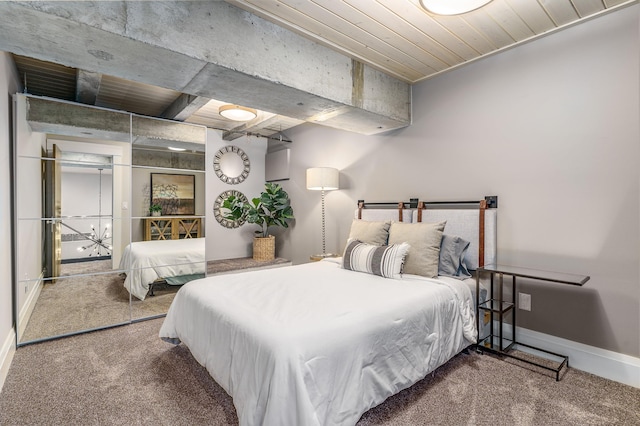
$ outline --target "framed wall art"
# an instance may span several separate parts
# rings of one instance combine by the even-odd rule
[[[160,205],[162,208],[162,215],[195,215],[195,175],[175,174],[151,173],[151,205]]]

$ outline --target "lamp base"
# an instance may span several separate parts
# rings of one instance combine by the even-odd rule
[[[314,254],[310,256],[310,260],[315,261],[319,261],[326,258],[334,258],[342,256],[340,254],[330,253],[323,253],[321,254]]]

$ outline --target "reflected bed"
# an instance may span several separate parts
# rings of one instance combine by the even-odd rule
[[[205,238],[200,238],[187,239],[133,242],[126,247],[120,262],[120,269],[127,271],[124,287],[134,296],[141,300],[145,299],[152,285],[159,280],[165,280],[168,284],[179,285],[191,280],[204,277],[206,273],[205,250]]]

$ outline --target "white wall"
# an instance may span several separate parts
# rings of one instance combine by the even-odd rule
[[[640,304],[639,173],[640,165],[638,33],[638,8],[637,4],[444,74],[413,86],[413,124],[409,127],[382,135],[367,137],[310,125],[299,126],[287,132],[291,145],[291,180],[282,184],[292,197],[296,221],[282,254],[299,264],[320,247],[320,193],[305,190],[305,168],[326,165],[341,169],[341,189],[327,194],[327,251],[343,250],[356,200],[398,201],[416,197],[427,200],[479,199],[486,195],[499,195],[498,258],[501,263],[590,275],[591,279],[584,287],[528,282],[523,282],[519,290],[532,295],[532,312],[518,311],[521,326],[581,343],[636,357],[640,356]]]
[[[94,216],[99,214],[103,216],[99,222],[97,218],[83,219],[67,219],[62,222],[82,233],[91,233],[91,225],[93,225],[99,237],[103,235],[105,227],[108,223],[110,229],[106,232],[112,237],[113,215],[112,201],[113,197],[113,175],[111,169],[102,170],[102,177],[97,169],[88,169],[76,167],[65,167],[62,172],[61,183],[62,191],[61,216]],[[93,254],[93,250],[78,251],[79,248],[91,245],[90,241],[84,238],[79,238],[73,241],[62,241],[62,260],[86,258]],[[62,226],[62,234],[77,235],[73,230]],[[112,244],[112,239],[106,243]]]
[[[226,190],[236,190],[242,192],[249,200],[260,195],[264,189],[265,177],[265,159],[267,144],[265,138],[249,137],[243,137],[229,142],[222,140],[220,131],[208,129],[207,136],[206,185],[207,185],[206,214],[206,260],[212,260],[245,257],[252,257],[253,232],[260,228],[256,225],[246,223],[239,228],[229,229],[222,226],[216,221],[213,212],[213,205],[217,197]],[[235,145],[246,153],[250,161],[250,172],[247,178],[241,183],[233,185],[222,182],[213,171],[213,159],[218,149],[228,145]],[[278,244],[284,243],[276,237],[276,255],[280,255]]]
[[[27,105],[25,96],[16,96],[16,140],[20,142],[16,144],[16,156],[20,166],[15,169],[16,181],[21,184],[16,188],[16,219],[18,224],[16,241],[17,251],[17,267],[16,276],[20,282],[17,288],[17,310],[20,317],[28,317],[27,309],[33,305],[29,302],[35,298],[42,282],[43,272],[43,222],[41,218],[43,210],[42,203],[42,166],[41,161],[42,151],[46,146],[46,135],[42,133],[32,132],[26,120]],[[20,325],[25,325],[26,321],[17,320]]]
[[[21,91],[20,81],[12,59],[9,54],[0,51],[0,92],[3,96],[0,105],[0,235],[4,236],[0,240],[0,391],[3,385],[15,347],[15,336],[12,304],[13,296],[12,285],[13,281],[12,272],[13,268],[11,254],[12,250],[11,239],[12,218],[11,211],[11,167],[12,123],[13,103],[12,94]]]
[[[110,178],[112,182],[112,199],[110,209],[113,215],[112,226],[112,267],[117,269],[125,246],[129,244],[130,238],[131,198],[132,191],[131,186],[131,154],[130,145],[126,142],[93,139],[77,138],[68,136],[52,135],[47,135],[47,151],[51,150],[54,143],[62,152],[73,153],[86,153],[106,156],[113,158]],[[19,194],[18,199],[20,203],[26,191]],[[37,166],[40,162],[40,158],[32,160]],[[32,188],[29,186],[20,184],[24,188]],[[95,220],[87,220],[89,225]],[[25,160],[23,158],[20,163],[24,164]],[[18,124],[26,126],[26,122]]]

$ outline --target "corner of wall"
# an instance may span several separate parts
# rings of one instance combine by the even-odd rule
[[[9,369],[15,353],[16,349],[16,338],[15,331],[12,327],[7,335],[3,341],[2,345],[0,347],[0,392],[2,391],[5,381],[8,375]]]

